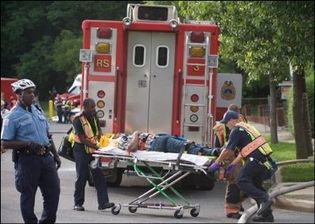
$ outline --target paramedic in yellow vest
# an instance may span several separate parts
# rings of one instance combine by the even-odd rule
[[[224,208],[224,212],[227,218],[238,219],[241,217],[240,211],[244,210],[241,204],[243,199],[243,195],[240,191],[235,182],[239,172],[241,164],[239,164],[234,170],[232,174],[226,177],[226,188]],[[222,120],[216,124],[217,125],[213,128],[215,132],[216,138],[215,143],[215,147],[222,148],[228,140],[230,131],[225,122],[225,116],[228,111],[232,110],[237,112],[240,111],[237,105],[231,104],[228,108],[228,110],[224,115]],[[237,152],[236,152],[228,157],[225,157],[221,165],[225,168],[236,158]]]
[[[68,99],[68,98],[67,96],[64,104],[64,123],[66,123],[66,124],[70,122],[70,114],[72,107],[72,101]]]
[[[227,142],[230,131],[225,125],[225,124],[220,122],[216,122],[216,124],[213,128],[213,129],[215,136],[215,142],[214,146],[215,148],[219,148],[223,147],[226,142]]]
[[[93,159],[92,153],[99,148],[98,140],[100,139],[101,133],[99,122],[96,115],[95,104],[93,99],[88,98],[83,101],[83,111],[73,119],[73,124],[75,136],[73,150],[76,168],[76,176],[74,198],[74,210],[79,211],[83,211],[85,210],[83,206],[85,199],[85,188],[88,177],[89,169],[89,165]],[[109,202],[106,180],[100,168],[96,167],[91,170],[95,186],[97,192],[98,210],[102,210],[113,207],[114,203]]]
[[[270,156],[272,150],[268,144],[257,130],[252,126],[243,122],[239,122],[238,114],[233,111],[226,112],[226,124],[231,131],[228,144],[214,163],[209,168],[213,171],[218,170],[224,158],[235,152],[233,151],[237,148],[241,149],[239,154],[227,168],[225,174],[230,175],[233,171],[243,158],[245,160],[245,164],[243,165],[237,178],[236,183],[240,190],[246,194],[249,197],[253,198],[257,203],[259,208],[256,215],[252,220],[256,222],[273,222],[274,220],[271,207],[272,201],[263,186],[263,181],[271,176],[273,169],[272,165],[273,161]]]

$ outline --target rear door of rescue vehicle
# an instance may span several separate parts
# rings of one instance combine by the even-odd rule
[[[125,132],[130,133],[136,130],[139,130],[151,133],[158,133],[162,130],[166,133],[171,133],[172,120],[173,84],[173,77],[175,52],[175,33],[157,32],[129,32],[128,37],[127,81],[126,104],[126,113]]]

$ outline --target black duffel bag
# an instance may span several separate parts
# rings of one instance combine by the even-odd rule
[[[69,142],[69,134],[72,130],[71,128],[67,133],[67,135],[63,137],[63,138],[59,147],[58,152],[59,156],[63,157],[64,158],[74,162],[73,148],[71,144],[71,142]]]

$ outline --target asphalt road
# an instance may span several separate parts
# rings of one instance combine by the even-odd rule
[[[84,205],[86,211],[80,212],[72,210],[73,206],[73,198],[75,174],[74,162],[62,159],[62,165],[58,172],[61,182],[61,191],[60,200],[57,217],[57,223],[237,223],[237,220],[232,220],[225,217],[223,211],[223,201],[225,189],[224,183],[218,182],[212,191],[181,189],[178,190],[193,204],[200,204],[200,213],[198,217],[192,217],[189,210],[185,210],[183,218],[179,219],[174,218],[174,210],[147,209],[138,208],[137,213],[130,213],[126,207],[122,207],[118,215],[114,215],[108,210],[101,212],[97,210],[96,192],[94,188],[87,185],[85,190],[86,198]],[[15,190],[13,164],[11,161],[11,152],[9,151],[1,155],[1,223],[23,223],[20,211],[19,202],[19,193]],[[121,187],[108,187],[110,201],[117,203],[124,204],[131,202],[149,189],[146,180],[138,177],[124,175]],[[280,223],[314,223],[314,217],[312,213],[305,213],[278,209],[274,209],[275,222]],[[68,125],[52,123],[51,130],[56,146],[58,147],[64,134],[70,126]],[[42,210],[42,199],[39,189],[36,196],[35,212],[39,218]],[[154,203],[165,202],[161,197],[155,197],[149,201]],[[248,200],[244,205],[245,209],[250,207]]]

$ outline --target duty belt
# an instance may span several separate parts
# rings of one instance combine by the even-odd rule
[[[273,168],[270,163],[268,157],[266,157],[266,160],[264,162],[252,157],[250,157],[247,159],[254,160],[259,164],[266,167],[268,170],[273,169]]]
[[[26,149],[21,151],[19,151],[19,153],[29,155],[34,155],[45,156],[49,154],[50,152],[50,146],[52,145],[48,144],[50,145],[43,146],[42,149],[44,152],[43,154],[38,154],[33,152],[32,153],[30,149]]]

